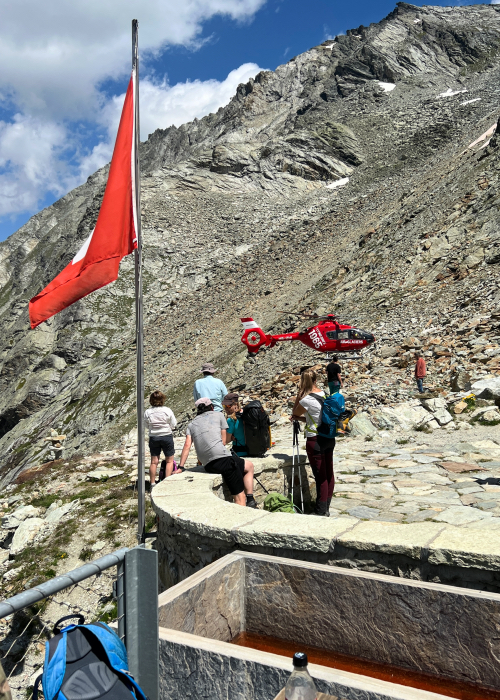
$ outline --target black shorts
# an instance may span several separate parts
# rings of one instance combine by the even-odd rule
[[[243,477],[245,465],[245,460],[234,454],[233,455],[216,459],[211,461],[204,467],[206,472],[212,474],[220,474],[224,480],[232,496],[237,495],[244,491],[244,486]]]
[[[174,441],[172,435],[164,435],[162,436],[149,436],[149,447],[151,456],[157,457],[161,456],[162,449],[166,458],[175,455]]]

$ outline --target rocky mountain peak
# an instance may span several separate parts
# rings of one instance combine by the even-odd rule
[[[398,2],[396,9],[379,23],[353,29],[240,86],[227,106],[197,121],[156,131],[141,147],[146,316],[146,374],[149,388],[163,388],[173,409],[181,415],[190,409],[190,388],[203,361],[215,361],[227,383],[256,385],[302,359],[300,349],[291,345],[264,353],[251,362],[240,342],[239,316],[254,315],[264,328],[293,326],[293,319],[277,312],[321,308],[341,312],[343,319],[376,331],[382,344],[417,334],[437,317],[453,319],[454,299],[463,299],[480,316],[498,305],[494,268],[498,247],[498,145],[486,137],[498,120],[500,24],[500,6],[420,7]],[[133,260],[124,259],[118,280],[30,332],[26,303],[71,260],[96,222],[108,168],[103,168],[66,196],[38,214],[0,246],[0,313],[3,333],[0,342],[0,479],[7,484],[21,470],[48,457],[45,437],[52,428],[67,435],[64,452],[69,456],[115,445],[134,423]],[[473,303],[467,295],[482,289]]]

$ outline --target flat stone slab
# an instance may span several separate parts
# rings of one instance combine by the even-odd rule
[[[90,472],[88,472],[86,476],[88,481],[96,481],[113,478],[121,475],[125,472],[122,470],[113,470],[101,469],[97,469]]]
[[[473,471],[485,471],[484,467],[474,464],[464,462],[462,463],[454,461],[444,461],[439,463],[443,468],[447,470],[455,473],[459,473]]]
[[[439,522],[445,522],[454,525],[462,525],[493,516],[491,516],[477,509],[458,507],[451,507],[436,515],[433,519]]]

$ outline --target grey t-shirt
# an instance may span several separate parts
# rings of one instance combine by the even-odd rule
[[[230,453],[223,444],[221,436],[221,430],[227,429],[228,426],[225,417],[221,412],[209,411],[195,417],[193,421],[187,426],[186,435],[190,435],[193,441],[198,459],[204,465],[218,458],[230,456]]]

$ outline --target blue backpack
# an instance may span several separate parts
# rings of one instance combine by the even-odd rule
[[[310,393],[309,396],[314,397],[321,405],[321,411],[319,425],[317,426],[317,435],[323,437],[332,439],[336,437],[337,433],[337,422],[341,415],[345,409],[345,401],[343,395],[339,393],[323,398],[314,393]]]
[[[146,696],[128,671],[127,653],[123,643],[115,632],[105,624],[100,622],[85,625],[83,616],[70,615],[58,621],[54,628],[55,636],[47,643],[43,674],[36,679],[32,700],[37,700],[39,684],[41,680],[45,700],[101,700],[147,700]],[[59,623],[71,617],[79,617],[82,624],[68,626],[59,631]]]

